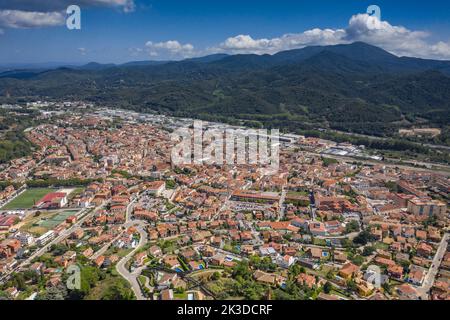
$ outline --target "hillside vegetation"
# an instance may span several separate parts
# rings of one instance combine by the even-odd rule
[[[80,99],[105,105],[143,111],[154,111],[174,115],[240,123],[255,126],[275,127],[288,131],[294,131],[324,128],[381,136],[391,136],[401,127],[410,127],[414,125],[431,125],[446,129],[450,121],[450,62],[397,57],[378,48],[362,43],[347,45],[311,47],[283,52],[273,55],[217,55],[175,62],[138,62],[121,65],[89,65],[77,68],[62,68],[44,71],[22,70],[0,74],[0,93],[9,93],[11,98],[1,97],[0,101],[19,101],[32,98],[41,99]]]

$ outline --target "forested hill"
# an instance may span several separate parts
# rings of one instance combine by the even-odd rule
[[[17,101],[25,98],[80,99],[139,111],[152,110],[175,115],[230,121],[243,118],[248,124],[272,126],[292,131],[299,129],[326,128],[380,135],[394,132],[400,127],[418,123],[446,127],[450,122],[450,62],[397,57],[381,49],[364,43],[359,42],[347,45],[312,47],[282,52],[274,55],[215,55],[176,62],[172,61],[163,62],[141,61],[118,65],[89,64],[81,67],[67,67],[50,70],[17,70],[0,73],[0,101]]]

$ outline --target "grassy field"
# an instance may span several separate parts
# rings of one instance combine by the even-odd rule
[[[43,234],[48,231],[48,229],[40,225],[40,222],[46,219],[49,219],[55,215],[55,213],[53,212],[44,212],[39,215],[34,214],[30,215],[29,215],[21,222],[20,227],[20,231],[27,232],[31,233],[36,236],[39,236]]]
[[[305,191],[302,192],[290,191],[288,193],[287,191],[287,196],[298,197],[308,197],[309,195],[309,193]]]
[[[83,187],[78,187],[80,188],[75,188],[70,194],[68,197],[69,199],[73,199],[74,197],[79,195],[84,192],[85,188]]]
[[[3,207],[1,208],[4,210],[9,210],[28,209],[33,208],[34,204],[47,194],[52,192],[55,190],[48,188],[34,188],[27,190],[19,196]]]
[[[381,242],[376,242],[378,243],[374,244],[374,248],[376,249],[387,250],[389,249],[389,245]]]
[[[70,216],[76,214],[76,211],[65,211],[57,214],[46,220],[42,220],[39,222],[39,226],[49,229],[52,229],[63,222]]]
[[[52,229],[58,225],[65,221],[68,216],[75,215],[78,211],[62,211],[58,212],[50,211],[45,211],[38,215],[29,215],[22,223],[20,227],[20,231],[31,233],[36,236],[39,236]]]
[[[124,290],[128,291],[130,295],[134,296],[132,291],[128,282],[120,276],[113,272],[112,275],[107,274],[106,278],[96,283],[94,288],[91,289],[89,293],[83,300],[91,300],[95,301],[102,300],[110,300],[105,295],[111,287],[116,286],[123,288],[122,291]]]
[[[134,249],[119,249],[114,247],[110,247],[104,254],[105,256],[109,256],[114,254],[122,258],[129,254]]]

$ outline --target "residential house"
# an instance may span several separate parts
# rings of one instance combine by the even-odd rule
[[[360,268],[352,263],[348,262],[350,263],[346,263],[339,271],[339,276],[347,280],[351,279],[353,277],[359,272]]]

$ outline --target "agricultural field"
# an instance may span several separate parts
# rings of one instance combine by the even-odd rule
[[[0,209],[6,210],[10,210],[29,209],[33,207],[36,202],[49,193],[56,191],[50,188],[33,188],[27,190],[16,198]]]

